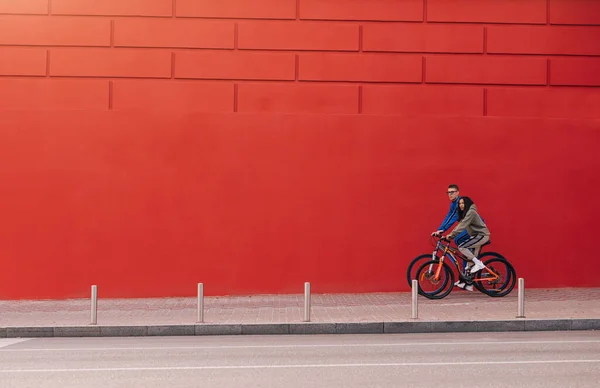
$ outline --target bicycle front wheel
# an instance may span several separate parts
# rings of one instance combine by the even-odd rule
[[[447,296],[451,292],[454,285],[454,274],[453,272],[447,263],[440,263],[439,260],[431,260],[421,265],[417,271],[416,276],[419,288],[419,293],[429,299],[441,299]]]
[[[416,274],[417,276],[417,271],[422,264],[431,260],[432,260],[432,254],[422,254],[413,259],[409,265],[407,271],[407,279],[409,287],[412,287],[412,280],[417,279]]]

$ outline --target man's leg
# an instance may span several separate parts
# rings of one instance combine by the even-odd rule
[[[473,258],[476,258],[473,254],[473,248],[464,248],[464,245],[472,241],[479,240],[478,236],[469,237],[469,235],[464,233],[460,235],[463,237],[459,244],[458,240],[460,239],[455,239],[459,250],[465,257],[468,260],[464,269],[465,273],[469,272]],[[465,289],[469,291],[473,290],[472,284],[467,284],[469,283],[468,278],[463,278],[460,274],[458,280],[454,285],[462,289]]]

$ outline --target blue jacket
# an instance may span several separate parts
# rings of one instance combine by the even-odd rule
[[[444,219],[438,230],[446,231],[454,224],[458,221],[458,204],[461,196],[457,196],[457,198],[450,204],[450,208],[448,213]],[[454,241],[457,246],[461,243],[471,237],[466,230],[455,237]]]

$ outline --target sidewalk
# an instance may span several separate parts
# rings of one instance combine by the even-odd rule
[[[525,319],[517,319],[517,290],[503,298],[490,298],[480,293],[457,290],[442,300],[429,300],[419,295],[419,320],[411,319],[411,293],[339,294],[312,294],[311,323],[303,323],[304,305],[303,295],[271,295],[216,297],[205,297],[204,323],[197,324],[196,298],[124,299],[98,299],[97,325],[90,325],[90,300],[84,299],[57,301],[0,301],[0,337],[51,336],[176,335],[227,334],[261,334],[397,332],[534,330],[567,330],[600,329],[600,288],[564,288],[560,289],[527,289],[525,299]]]

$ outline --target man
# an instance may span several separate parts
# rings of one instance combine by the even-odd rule
[[[450,184],[448,187],[447,194],[450,201],[451,202],[449,211],[437,231],[434,232],[430,235],[439,237],[439,236],[457,222],[458,218],[458,205],[460,197],[459,188],[456,184]],[[454,241],[457,246],[462,242],[467,240],[470,236],[466,230],[465,230],[457,236]]]

